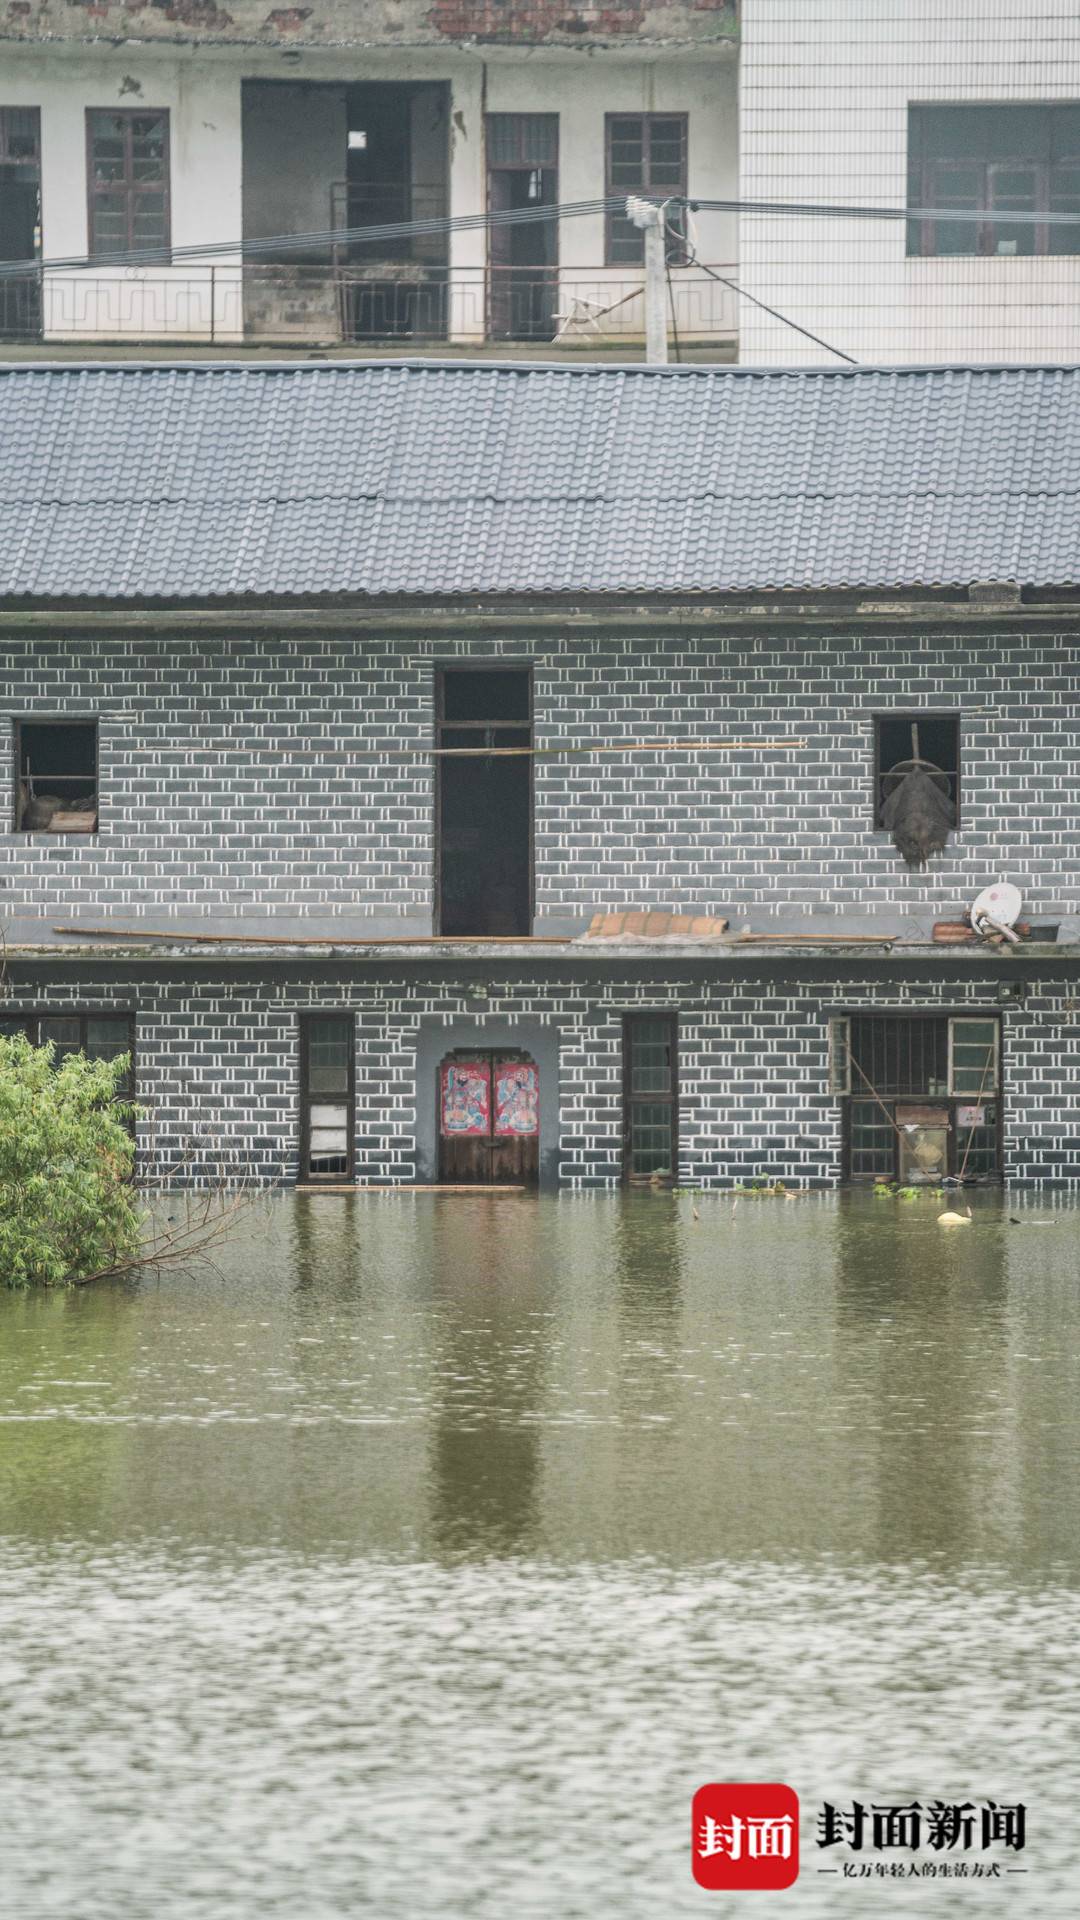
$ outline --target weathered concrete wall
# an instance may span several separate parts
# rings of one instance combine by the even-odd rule
[[[12,39],[58,41],[112,40],[180,43],[305,46],[410,47],[455,44],[588,47],[632,44],[681,45],[737,39],[739,0],[604,0],[603,4],[580,4],[578,0],[381,0],[313,0],[311,5],[273,4],[270,0],[77,0],[0,0],[0,36]]]
[[[248,239],[289,233],[324,232],[332,226],[331,184],[344,178],[347,132],[345,87],[332,85],[308,86],[295,83],[245,91],[242,116],[243,238]]]
[[[982,641],[933,630],[929,614],[922,630],[880,639],[845,631],[809,636],[548,634],[466,639],[323,635],[0,635],[0,794],[13,794],[12,716],[98,714],[101,738],[100,834],[84,838],[0,832],[0,915],[360,914],[402,930],[432,930],[434,662],[461,657],[533,662],[536,746],[593,741],[628,749],[591,759],[540,758],[535,769],[536,931],[577,931],[600,905],[750,917],[777,910],[942,914],[966,904],[1003,871],[1016,877],[1033,917],[1078,910],[1080,853],[1072,795],[1080,765],[1080,674],[1073,635],[1015,631]],[[961,735],[961,826],[924,872],[910,870],[872,818],[873,713],[922,708],[958,711]],[[776,738],[801,739],[802,747],[748,753],[634,754],[630,742]]]
[[[465,980],[424,980],[413,967],[376,979],[329,967],[170,969],[167,964],[121,981],[88,971],[84,978],[15,966],[15,998],[2,1009],[134,1011],[138,1092],[153,1116],[140,1129],[145,1148],[152,1128],[165,1166],[183,1163],[204,1176],[223,1160],[268,1182],[296,1179],[299,1147],[299,1015],[350,1010],[356,1019],[356,1173],[359,1181],[401,1185],[429,1175],[417,1152],[420,1108],[432,1100],[431,1029],[442,1028],[442,1052],[475,1038],[477,1027],[529,1037],[538,1025],[555,1041],[558,1071],[541,1084],[541,1103],[557,1100],[557,1178],[564,1189],[614,1186],[622,1174],[622,1024],[625,1011],[675,1011],[679,1022],[679,1175],[683,1185],[730,1186],[767,1170],[793,1184],[832,1185],[841,1175],[841,1103],[828,1090],[828,1016],[837,1009],[994,1011],[994,977],[917,976],[900,984],[870,977],[825,979],[796,968],[775,982],[711,980],[675,967],[645,977],[613,960],[604,977],[580,978],[561,970],[489,969],[488,994],[476,999],[473,961]],[[1080,1177],[1080,1128],[1074,1090],[1080,1079],[1080,1022],[1077,984],[1047,969],[1022,1006],[1005,1009],[1003,1051],[1005,1172],[1009,1181],[1073,1183]]]
[[[605,113],[679,110],[689,115],[689,190],[704,197],[732,197],[737,181],[735,72],[727,61],[696,57],[578,59],[541,50],[491,61],[449,44],[443,51],[306,54],[301,68],[283,68],[279,55],[256,51],[246,58],[161,47],[7,49],[2,89],[3,103],[41,108],[44,258],[79,258],[87,251],[86,108],[113,105],[169,108],[172,235],[174,248],[240,240],[242,235],[328,228],[330,180],[344,177],[345,139],[342,86],[349,81],[447,82],[450,88],[449,209],[453,216],[478,214],[486,207],[485,112],[558,112],[560,121],[560,197],[564,202],[599,199],[605,190]],[[211,312],[208,269],[192,262],[137,273],[91,269],[85,285],[68,271],[46,285],[47,334],[52,337],[208,337]],[[481,227],[450,234],[448,259],[460,285],[453,304],[456,334],[484,337],[486,237]],[[620,295],[640,276],[623,268],[604,270],[604,218],[592,215],[562,221],[558,248],[564,269],[601,268],[585,289],[602,300]],[[699,256],[715,266],[736,259],[734,216],[703,213],[698,218]],[[238,277],[222,256],[216,294],[216,337],[238,336],[242,328]],[[298,89],[280,88],[280,114],[242,115],[242,80],[287,79]],[[706,282],[680,306],[680,329],[693,333],[697,304],[715,306],[715,283]]]
[[[41,115],[43,253],[48,258],[84,256],[88,247],[86,112],[88,108],[167,108],[170,118],[170,189],[173,246],[237,240],[241,233],[239,80],[220,64],[142,54],[137,48],[49,51],[5,49],[0,94],[4,105],[37,107]]]

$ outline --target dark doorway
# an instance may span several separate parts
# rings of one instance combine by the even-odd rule
[[[537,1185],[539,1169],[540,1093],[538,1068],[526,1053],[477,1051],[451,1052],[439,1065],[438,1088],[439,1181],[445,1184],[480,1185]]]
[[[40,114],[38,108],[0,108],[0,263],[27,263],[28,272],[0,280],[0,338],[37,337],[41,330],[40,239]]]
[[[344,181],[334,187],[333,226],[352,230],[445,219],[448,207],[449,90],[445,83],[378,83],[351,85],[346,92],[347,143]],[[439,337],[446,332],[448,240],[444,230],[346,242],[337,252],[347,296],[346,331],[349,337],[418,336]]]
[[[490,283],[488,329],[490,339],[552,339],[557,285],[557,219],[553,217],[508,224],[493,224],[490,229]],[[558,116],[554,114],[494,114],[487,117],[488,207],[492,214],[556,206],[558,202]]]
[[[437,873],[438,931],[449,936],[508,937],[527,935],[531,927],[531,837],[532,785],[531,670],[527,668],[443,668],[438,675]]]

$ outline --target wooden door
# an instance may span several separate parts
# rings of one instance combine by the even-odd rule
[[[537,1183],[539,1159],[539,1071],[527,1056],[502,1053],[472,1053],[447,1056],[440,1066],[438,1081],[439,1179],[444,1184],[479,1185],[533,1185]]]

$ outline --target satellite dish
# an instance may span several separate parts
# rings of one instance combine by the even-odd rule
[[[997,927],[1012,928],[1020,915],[1022,907],[1022,896],[1018,888],[1006,880],[1002,880],[983,890],[972,905],[970,916],[972,924],[978,932],[983,932],[984,928],[982,923],[991,922]]]

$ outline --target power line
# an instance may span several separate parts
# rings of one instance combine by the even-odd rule
[[[790,328],[848,364],[858,365],[855,359],[748,292],[732,279],[718,273],[712,268],[699,261],[697,255],[696,232],[691,207],[687,221],[689,244],[687,264],[698,268],[711,278]],[[675,238],[682,238],[668,224],[668,232]],[[673,331],[675,318],[674,300],[672,294],[672,311]],[[668,266],[668,288],[671,293],[671,274]],[[676,332],[676,357],[678,358],[678,337]]]
[[[947,208],[904,205],[891,207],[804,202],[780,202],[692,197],[682,201],[691,211],[702,210],[773,216],[798,216],[876,221],[929,221],[955,223],[1029,226],[1044,225],[1080,228],[1080,216],[1072,212],[1039,211],[980,208]]]
[[[195,243],[183,247],[131,249],[100,254],[0,264],[0,278],[30,273],[169,264],[238,255],[243,259],[319,247],[339,247],[530,223],[546,219],[568,219],[600,214],[625,207],[625,195],[563,204],[378,224],[362,227],[326,229],[230,241]]]
[[[387,240],[446,235],[456,232],[597,215],[625,210],[625,196],[606,196],[577,202],[342,228],[333,228],[228,241],[196,243],[164,250],[158,247],[0,264],[0,279],[40,272],[168,264],[237,255],[244,260],[312,248],[372,244]],[[862,221],[920,222],[1027,227],[1034,225],[1080,229],[1080,219],[1073,213],[951,208],[947,209],[913,206],[891,207],[670,196],[664,196],[669,206],[749,216],[814,218]],[[658,196],[640,195],[663,205]]]
[[[842,360],[854,366],[859,364],[854,358],[831,344],[750,293],[731,279],[719,274],[705,264],[695,260],[693,264],[710,277],[771,316]]]

